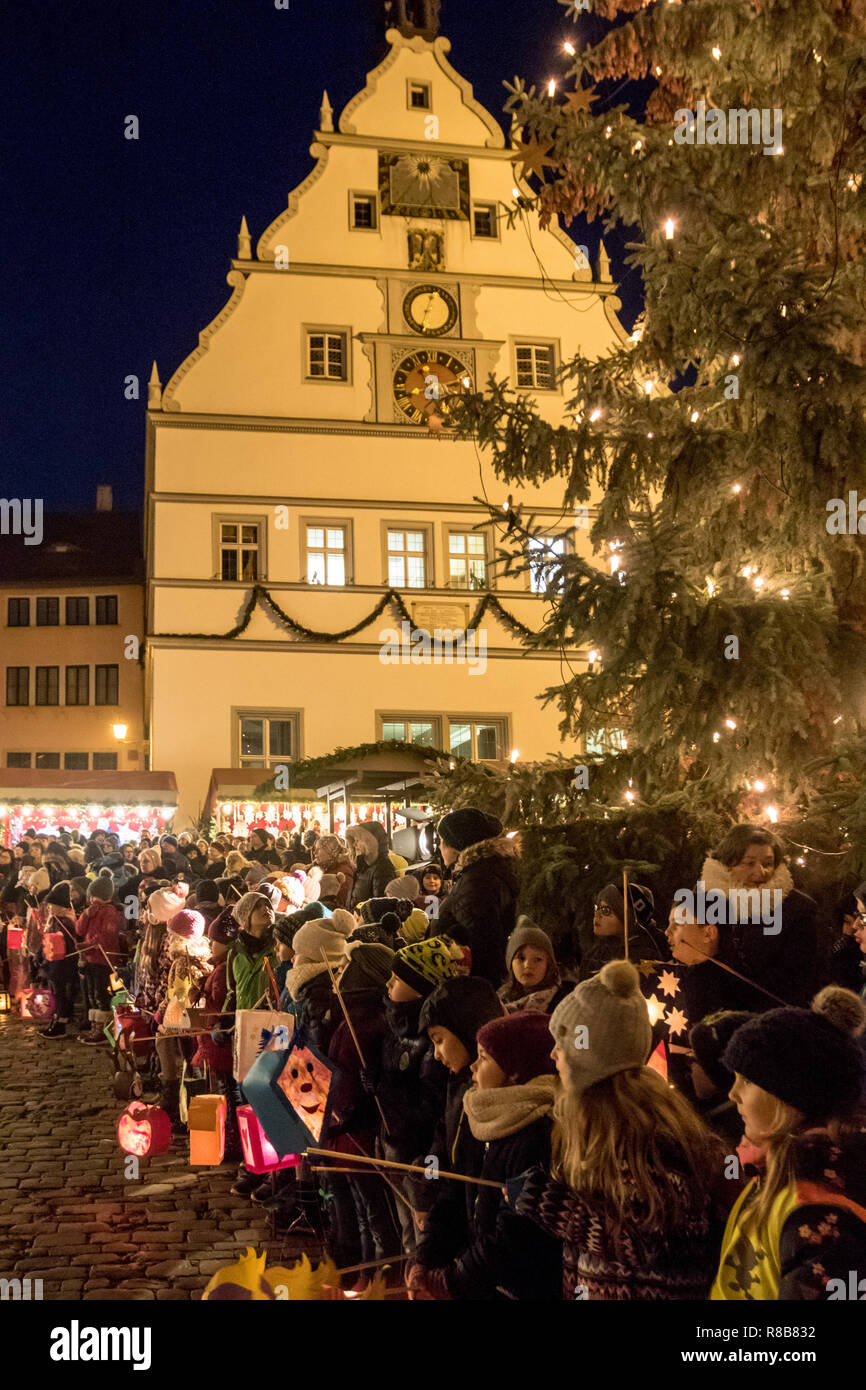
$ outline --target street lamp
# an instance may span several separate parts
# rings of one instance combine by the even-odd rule
[[[116,723],[112,725],[113,735],[117,741],[121,741],[125,740],[128,730],[128,726],[123,723]]]

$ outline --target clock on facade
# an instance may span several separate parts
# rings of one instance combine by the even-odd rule
[[[450,404],[458,396],[471,389],[471,376],[468,367],[456,357],[445,351],[430,348],[418,350],[409,354],[397,364],[393,378],[394,399],[399,410],[414,424],[425,424],[434,415],[447,421]]]
[[[458,308],[455,298],[447,291],[435,285],[421,285],[410,290],[405,296],[403,302],[403,313],[407,325],[416,332],[428,336],[439,336],[450,331],[457,322]]]

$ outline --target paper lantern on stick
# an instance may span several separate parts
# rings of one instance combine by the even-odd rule
[[[121,1115],[117,1127],[118,1138],[121,1148],[127,1153],[140,1157],[150,1157],[164,1152],[169,1148],[171,1140],[171,1122],[167,1113],[158,1107],[147,1105],[139,1101],[133,1101]]]
[[[249,1171],[258,1175],[298,1166],[301,1160],[299,1155],[287,1154],[281,1159],[269,1141],[250,1104],[237,1107],[237,1117],[245,1165]]]
[[[226,1100],[224,1096],[212,1094],[191,1097],[188,1106],[188,1124],[190,1136],[190,1166],[221,1164],[223,1160],[225,1148]]]
[[[49,989],[29,989],[21,998],[21,1016],[26,1019],[37,1021],[44,1021],[51,1018],[55,1011],[55,996]]]
[[[11,997],[8,991],[0,991],[0,1013],[8,1013],[11,1009]]]

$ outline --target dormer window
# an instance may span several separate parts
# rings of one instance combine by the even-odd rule
[[[429,83],[410,80],[407,85],[408,99],[409,109],[430,111],[432,103],[431,87]]]

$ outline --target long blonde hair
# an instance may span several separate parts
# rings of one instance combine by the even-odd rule
[[[579,1092],[564,1084],[554,1105],[553,1172],[579,1193],[593,1194],[605,1204],[607,1224],[620,1227],[625,1209],[637,1202],[645,1208],[648,1224],[666,1223],[693,1206],[695,1184],[707,1192],[722,1172],[723,1145],[690,1108],[688,1102],[649,1067],[633,1067],[612,1075]]]
[[[777,1107],[772,1113],[767,1140],[765,1169],[759,1183],[742,1210],[741,1227],[744,1232],[756,1232],[765,1226],[775,1201],[782,1191],[797,1180],[796,1150],[799,1140],[808,1132],[825,1130],[834,1140],[842,1139],[859,1128],[858,1120],[864,1118],[859,1106],[843,1111],[820,1126],[786,1103],[773,1096]]]

